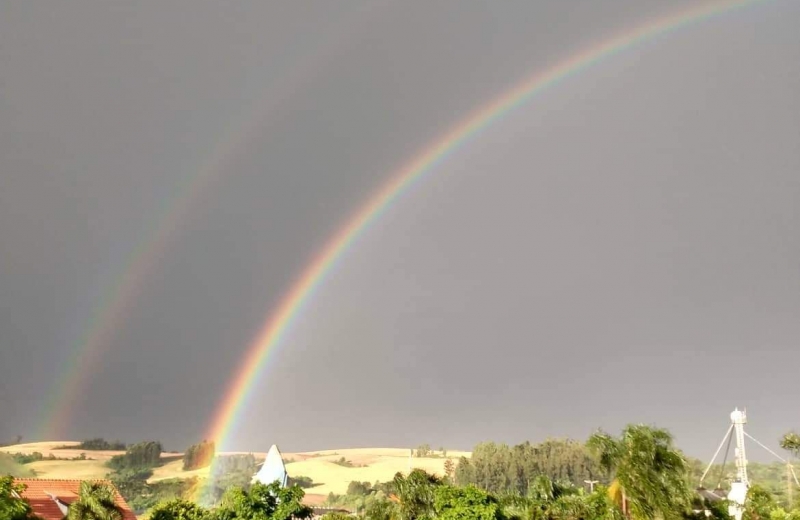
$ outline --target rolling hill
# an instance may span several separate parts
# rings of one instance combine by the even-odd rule
[[[460,456],[470,457],[470,452],[447,452],[447,457],[442,456],[441,452],[434,452],[431,456],[409,458],[410,450],[403,448],[351,448],[344,449],[288,453],[283,454],[289,475],[293,477],[305,476],[312,479],[314,486],[306,490],[309,502],[321,502],[329,493],[344,494],[351,481],[369,482],[388,481],[398,472],[408,472],[410,468],[420,468],[432,473],[443,475],[445,460],[452,459],[455,463]],[[109,471],[105,464],[110,458],[124,452],[116,451],[90,451],[76,449],[78,442],[70,441],[56,441],[14,445],[0,448],[0,455],[18,453],[30,454],[38,452],[46,458],[52,455],[59,460],[43,460],[19,466],[9,455],[0,458],[0,473],[8,473],[5,467],[12,468],[16,472],[22,471],[43,478],[104,478]],[[207,477],[209,468],[188,471],[183,471],[179,453],[163,453],[164,464],[154,470],[150,482],[176,478]],[[259,462],[264,460],[266,452],[252,453]],[[234,452],[225,452],[218,455],[228,455]],[[85,460],[73,460],[81,458],[83,453]],[[4,460],[8,466],[2,466]]]

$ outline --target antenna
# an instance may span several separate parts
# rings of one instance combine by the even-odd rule
[[[747,473],[747,461],[744,442],[744,438],[746,434],[744,431],[744,425],[747,421],[746,411],[741,411],[736,408],[730,415],[734,435],[736,440],[735,457],[735,463],[737,470],[736,479],[731,484],[731,489],[727,497],[730,502],[729,509],[729,514],[737,520],[741,520],[743,514],[746,497],[749,486],[749,481]]]

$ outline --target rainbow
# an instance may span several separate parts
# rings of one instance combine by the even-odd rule
[[[388,207],[428,173],[481,131],[543,91],[609,57],[656,37],[707,19],[767,0],[740,0],[711,2],[651,21],[577,53],[552,67],[527,79],[468,116],[391,176],[388,181],[369,199],[323,247],[282,299],[274,313],[269,316],[262,329],[249,348],[240,367],[217,409],[205,437],[216,441],[218,449],[225,447],[229,437],[239,423],[241,415],[252,389],[268,358],[268,354],[275,351],[303,308],[346,252],[374,221],[384,213]]]
[[[149,277],[166,255],[175,237],[190,218],[192,209],[205,199],[236,157],[237,153],[276,110],[285,106],[299,87],[312,81],[327,60],[357,33],[355,28],[368,22],[381,11],[382,5],[371,5],[344,19],[344,27],[338,27],[324,36],[322,45],[310,49],[286,71],[278,75],[279,81],[269,94],[258,99],[226,124],[209,155],[193,169],[188,170],[164,196],[159,208],[150,219],[139,240],[128,250],[118,256],[124,260],[116,271],[107,273],[106,282],[98,284],[104,291],[94,298],[95,304],[90,310],[88,324],[72,346],[72,350],[57,378],[52,382],[47,401],[41,406],[35,439],[60,439],[72,419],[81,397],[85,392],[92,372],[99,369],[103,354],[113,343],[115,333],[128,317]]]

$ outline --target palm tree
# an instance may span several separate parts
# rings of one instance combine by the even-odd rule
[[[644,425],[629,425],[624,429],[620,438],[615,438],[604,432],[600,431],[592,435],[587,443],[588,447],[598,456],[599,462],[606,470],[615,472],[615,481],[609,490],[620,498],[621,509],[626,516],[638,519],[651,519],[658,516],[667,520],[681,518],[689,502],[690,492],[686,478],[688,467],[685,458],[673,445],[673,438],[668,431]]]
[[[786,433],[781,440],[781,447],[786,450],[790,452],[795,456],[800,455],[800,435],[794,432]]]
[[[399,507],[399,515],[402,520],[418,520],[431,517],[433,515],[435,487],[441,484],[441,480],[420,469],[413,469],[407,477],[398,472],[394,478],[391,486]]]
[[[80,484],[79,498],[74,502],[69,505],[66,520],[123,520],[124,515],[122,509],[116,504],[114,493],[110,487],[104,483],[84,481]]]

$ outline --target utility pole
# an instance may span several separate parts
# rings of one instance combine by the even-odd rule
[[[600,481],[596,480],[584,480],[585,483],[589,484],[590,488],[590,493],[593,493],[594,487],[594,485],[598,483]]]

